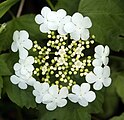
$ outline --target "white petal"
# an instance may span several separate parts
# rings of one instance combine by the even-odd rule
[[[57,12],[57,16],[61,19],[65,17],[67,13],[66,12],[64,9],[59,9]]]
[[[65,99],[59,99],[61,100],[57,101],[57,106],[59,107],[63,107],[67,104],[67,100]]]
[[[44,33],[48,33],[50,31],[47,24],[41,24],[40,27],[40,31]]]
[[[72,88],[72,92],[76,94],[80,94],[81,90],[80,86],[76,84],[77,85],[73,85]]]
[[[112,81],[111,78],[107,78],[103,80],[103,83],[105,87],[111,86],[110,85]]]
[[[75,31],[75,25],[71,22],[69,22],[65,24],[64,27],[65,32],[69,33],[73,33],[71,32]]]
[[[35,21],[37,24],[42,24],[44,22],[44,18],[39,14],[37,16],[36,14]]]
[[[103,63],[106,67],[107,63],[108,65],[109,59],[108,57],[104,57],[103,59],[102,57]]]
[[[38,102],[40,104],[42,101],[42,96],[36,96],[35,100],[37,104]]]
[[[20,39],[23,39],[24,40],[29,38],[29,33],[27,31],[23,30],[21,30],[20,33]]]
[[[96,96],[96,95],[93,91],[89,91],[88,93],[84,95],[84,98],[89,102],[91,102],[95,100]]]
[[[23,42],[23,47],[24,47],[28,50],[30,50],[32,48],[33,44],[31,40],[27,39]]]
[[[18,51],[18,47],[16,42],[13,42],[11,46],[11,50],[14,52],[17,52]]]
[[[68,97],[68,99],[74,103],[77,103],[78,101],[78,96],[74,94],[69,94]]]
[[[37,80],[34,84],[34,89],[35,89],[39,91],[41,90],[41,83],[38,81]]]
[[[34,57],[33,56],[29,56],[27,57],[25,62],[27,63],[25,64],[33,64],[34,62]]]
[[[46,104],[47,104],[54,101],[54,97],[47,93],[43,96],[43,103]]]
[[[62,20],[61,22],[64,24],[69,23],[67,22],[71,22],[72,17],[68,15],[63,19]]]
[[[59,25],[55,22],[48,22],[48,28],[51,30],[57,30],[58,26]]]
[[[79,99],[78,103],[82,106],[84,107],[88,106],[88,101],[86,99],[82,98],[83,99]]]
[[[14,70],[16,71],[20,69],[21,67],[22,66],[18,63],[14,64]]]
[[[49,88],[49,92],[51,95],[56,97],[57,95],[58,97],[58,92],[59,90],[57,85],[54,85]]]
[[[18,87],[22,89],[27,89],[27,84],[24,82],[19,82]]]
[[[105,49],[105,51],[104,52],[107,57],[110,53],[110,50],[108,46],[106,44]]]
[[[34,66],[32,65],[27,65],[29,66],[25,66],[28,72],[32,72],[34,70]]]
[[[42,91],[44,92],[48,90],[49,88],[49,84],[47,83],[42,83]]]
[[[58,29],[58,33],[61,35],[66,35],[67,33],[66,31],[65,33],[64,26],[65,25],[59,25]]]
[[[46,106],[46,110],[47,109],[51,111],[55,110],[57,106],[55,102],[50,102],[52,103],[48,103]]]
[[[63,89],[62,87],[59,93],[59,98],[66,98],[68,95],[68,91],[67,87],[63,87]]]
[[[83,20],[83,27],[86,28],[90,28],[92,25],[92,23],[89,17],[84,17]]]
[[[94,56],[96,59],[101,59],[102,57],[99,53],[95,53]]]
[[[90,84],[88,83],[82,83],[81,86],[81,92],[84,93],[88,92],[90,89]]]
[[[87,82],[92,84],[93,83],[95,82],[97,78],[94,73],[91,72],[86,75],[86,80]]]
[[[92,62],[93,66],[102,66],[102,63],[101,59],[94,59]]]
[[[83,24],[83,18],[82,14],[81,14],[77,12],[78,13],[74,13],[72,17],[72,22],[79,27],[81,27]]]
[[[32,77],[28,79],[27,84],[31,86],[33,86],[36,81],[33,77]]]
[[[16,76],[16,75],[12,75],[10,78],[11,82],[14,84],[18,84],[20,80],[21,79]]]
[[[71,39],[73,39],[77,41],[78,40],[80,40],[80,35],[79,31],[75,31],[71,33],[70,32]]]
[[[99,66],[96,66],[93,70],[97,77],[102,77],[103,75],[103,68]]]
[[[101,90],[103,86],[102,82],[101,81],[97,81],[97,82],[93,84],[93,88],[96,90]]]
[[[99,45],[95,47],[95,52],[101,56],[103,55],[104,49],[103,45]]]
[[[19,55],[20,59],[24,59],[28,56],[28,52],[25,48],[21,47],[19,49]]]
[[[87,29],[83,29],[81,33],[81,39],[83,40],[87,40],[89,37],[89,30]]]
[[[54,11],[52,11],[48,13],[47,17],[48,21],[54,21],[55,22],[56,20],[56,23],[58,18],[57,17],[57,13]]]
[[[108,78],[110,75],[110,67],[109,66],[105,66],[103,69],[103,77]]]
[[[19,39],[19,31],[16,30],[13,34],[13,40],[16,41]]]
[[[39,96],[40,95],[39,91],[35,90],[32,91],[34,92],[32,92],[34,96]]]
[[[46,18],[48,13],[51,12],[51,9],[47,7],[43,7],[41,11],[41,14]]]

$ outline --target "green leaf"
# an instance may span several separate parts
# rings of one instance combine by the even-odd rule
[[[1,76],[0,77],[0,97],[1,99],[1,95],[3,86],[3,80]]]
[[[29,15],[25,15],[18,18],[13,19],[12,21],[8,22],[6,28],[0,35],[0,51],[4,51],[5,50],[10,49],[11,44],[13,40],[12,38],[13,34],[14,31],[17,30],[26,30],[28,31],[30,35],[30,39],[33,40],[41,40],[45,38],[46,38],[46,36],[40,32],[39,27],[40,26],[36,24],[34,20],[34,18],[35,16],[31,14]]]
[[[8,67],[6,62],[1,58],[0,59],[0,75],[2,76],[11,75],[11,73]]]
[[[124,16],[124,9],[123,4],[124,6],[124,1],[122,0],[81,0],[80,4],[79,5],[79,12],[80,12],[84,15],[86,15],[90,17],[92,21],[93,25],[91,29],[91,34],[94,34],[96,37],[96,41],[103,44],[108,44],[111,48],[112,49],[116,51],[123,50],[124,50],[124,37],[120,37],[120,35],[124,35]]]
[[[36,105],[33,94],[32,93],[32,88],[27,88],[29,89],[23,90],[19,89],[16,85],[14,85],[10,82],[10,78],[9,77],[5,77],[4,80],[4,88],[7,94],[11,101],[17,104],[18,106],[22,107],[26,106],[24,107],[28,108],[32,107],[30,108],[35,108],[36,106]]]
[[[0,19],[11,7],[19,1],[20,0],[7,0],[1,3],[0,4]]]
[[[118,95],[121,99],[124,104],[124,85],[123,87],[124,83],[124,72],[120,72],[119,74],[118,72],[118,75],[116,83],[116,90]]]
[[[61,8],[65,9],[69,15],[70,15],[77,11],[78,9],[78,7],[80,0],[71,0],[73,1],[67,0],[58,0],[57,5],[56,3],[55,9],[57,10]]]
[[[117,116],[110,119],[111,120],[124,120],[124,113],[123,113],[119,116]]]

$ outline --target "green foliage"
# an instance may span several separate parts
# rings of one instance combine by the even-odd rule
[[[70,5],[70,1],[68,0],[59,0],[56,5],[55,8],[56,10],[61,8],[65,9],[68,13],[70,15],[71,15],[78,10],[78,7],[80,0],[72,0]]]
[[[124,114],[123,112],[120,116],[114,117],[111,119],[109,120],[124,120]]]
[[[7,0],[5,1],[0,4],[0,19],[11,7],[19,1],[20,0]]]
[[[112,49],[116,51],[123,50],[124,50],[124,37],[119,36],[122,35],[124,35],[124,16],[124,9],[123,4],[124,6],[124,1],[122,0],[81,0],[80,4],[79,5],[79,12],[80,12],[84,15],[86,15],[90,17],[93,23],[93,25],[91,29],[91,34],[94,34],[96,37],[96,41],[100,43],[109,45],[111,48]]]
[[[23,90],[19,89],[16,85],[14,85],[10,82],[10,78],[8,77],[4,77],[4,88],[7,94],[11,101],[12,101],[18,105],[18,106],[22,107],[26,106],[24,107],[29,108],[31,107],[32,108],[36,107],[36,103],[35,103],[33,94],[32,93],[32,88],[27,88],[29,89]]]

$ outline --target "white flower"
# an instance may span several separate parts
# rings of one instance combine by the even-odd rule
[[[72,87],[72,94],[71,92],[68,96],[69,100],[75,103],[77,103],[77,101],[80,105],[85,107],[88,106],[88,102],[93,102],[95,100],[96,96],[94,92],[92,91],[90,91],[90,84],[86,83],[82,83],[81,86],[77,85],[77,84]]]
[[[59,90],[57,85],[54,85],[49,88],[49,93],[45,95],[44,95],[43,99],[43,103],[46,104],[46,108],[51,111],[52,110],[56,109],[57,105],[59,107],[63,107],[67,104],[67,100],[65,99],[68,95],[68,89],[65,87],[61,88],[59,92]]]
[[[83,49],[81,48],[83,47],[77,47],[75,51],[75,54],[80,55],[81,55]]]
[[[47,7],[43,7],[41,11],[41,14],[36,15],[35,20],[37,24],[40,24],[40,31],[44,33],[48,33],[50,30],[48,27],[48,21],[47,16],[50,11],[51,13],[51,9]]]
[[[60,50],[59,48],[58,55],[63,56],[66,54],[66,49],[65,51],[64,45],[63,47],[62,45]]]
[[[44,76],[47,71],[47,66],[45,64],[42,68],[42,73]]]
[[[24,59],[20,59],[18,64],[17,62],[14,66],[15,74],[16,72],[18,76],[18,72],[19,73],[24,76],[30,77],[32,74],[33,69],[34,71],[34,66],[32,65],[34,62],[34,58],[31,56],[29,56]]]
[[[95,47],[95,52],[94,57],[97,59],[94,59],[92,63],[94,67],[95,66],[102,66],[102,64],[107,65],[109,61],[108,55],[109,57],[110,50],[108,46],[105,46],[105,48],[101,45],[99,45]]]
[[[17,52],[19,49],[19,57],[23,59],[25,59],[28,55],[28,51],[26,51],[31,49],[33,44],[31,40],[29,39],[29,35],[27,31],[23,30],[22,29],[19,33],[19,31],[15,31],[13,35],[13,40],[14,40],[11,46],[11,48],[13,52]]]
[[[33,77],[29,77],[27,80],[25,77],[25,79],[20,76],[14,75],[13,74],[10,78],[11,82],[16,85],[17,84],[19,85],[17,86],[21,89],[27,89],[27,84],[30,83],[30,85],[34,85],[32,84],[36,81],[35,80]]]
[[[65,57],[59,57],[57,60],[58,64],[61,65],[66,64],[66,62],[64,58]]]
[[[33,94],[36,98],[35,99],[36,102],[39,103],[43,102],[43,96],[48,93],[49,85],[48,83],[41,83],[37,81],[37,82],[34,83],[34,87]]]
[[[93,72],[88,73],[86,76],[86,81],[91,84],[94,83],[93,86],[93,87],[95,90],[99,90],[102,89],[103,85],[106,87],[108,87],[111,83],[111,78],[109,77],[110,75],[110,68],[107,66],[106,66],[103,68],[99,66],[96,66],[93,70]]]
[[[66,11],[63,9],[59,9],[57,12],[53,11],[49,12],[47,16],[49,23],[48,24],[48,28],[51,30],[57,30],[60,25],[60,22],[64,19],[66,15]]]
[[[79,60],[77,60],[74,64],[77,69],[78,67],[78,69],[82,67],[83,63]]]
[[[70,33],[71,38],[75,40],[79,40],[81,38],[83,40],[87,40],[89,37],[89,32],[88,27],[89,29],[92,25],[92,23],[89,17],[83,17],[82,14],[81,14],[77,12],[78,13],[73,14],[72,19],[72,21],[67,23],[66,25],[65,23],[64,30],[68,33]]]

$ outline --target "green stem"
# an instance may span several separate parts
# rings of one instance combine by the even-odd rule
[[[46,0],[46,1],[53,11],[54,9],[55,11],[55,9],[51,1],[50,0]]]
[[[10,11],[8,11],[10,15],[12,18],[13,20],[15,17],[15,16],[12,11],[8,10]]]
[[[24,4],[25,0],[21,0],[17,14],[16,18],[17,17],[21,17],[19,16],[21,15]]]

